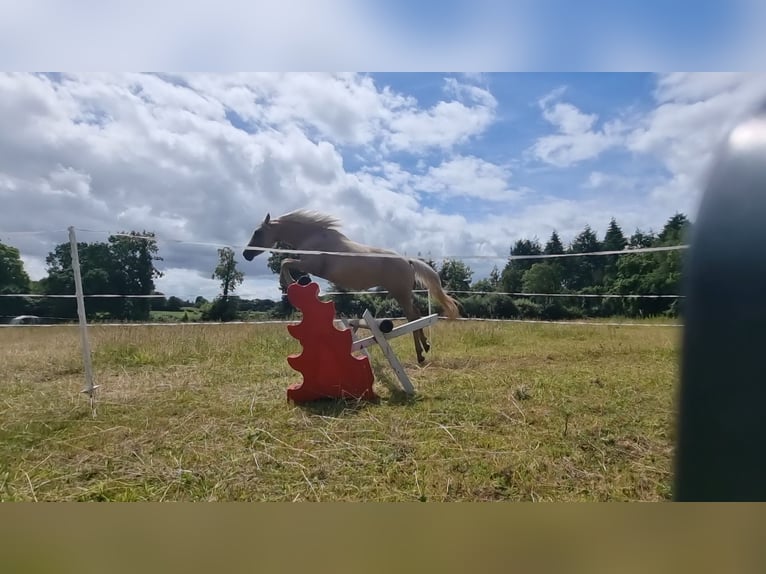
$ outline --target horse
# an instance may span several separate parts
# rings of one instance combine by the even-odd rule
[[[459,315],[457,302],[444,291],[439,275],[430,265],[419,259],[404,257],[393,251],[355,242],[339,231],[340,223],[338,219],[315,211],[297,210],[272,219],[268,213],[260,226],[255,229],[247,246],[242,253],[247,262],[263,252],[263,248],[273,247],[278,243],[288,244],[292,249],[300,250],[366,254],[362,257],[324,254],[303,255],[301,259],[287,258],[282,261],[280,272],[280,285],[284,290],[293,280],[291,270],[323,278],[344,289],[363,290],[375,287],[382,288],[399,303],[408,321],[414,321],[422,316],[414,304],[413,291],[416,281],[425,286],[441,305],[448,319],[457,319]],[[423,351],[429,352],[430,346],[421,328],[413,332],[413,337],[418,363],[424,363]],[[370,254],[382,254],[381,258]]]

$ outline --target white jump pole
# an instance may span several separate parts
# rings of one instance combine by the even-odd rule
[[[411,395],[415,393],[414,388],[405,371],[387,340],[433,325],[438,321],[438,314],[433,314],[393,328],[390,332],[383,332],[368,309],[363,315],[365,323],[373,334],[371,336],[356,340],[352,343],[351,352],[365,349],[371,345],[378,344],[395,373],[406,393]]]
[[[357,340],[352,343],[351,351],[354,352],[378,343],[378,338],[390,339],[410,333],[416,330],[428,327],[436,323],[439,319],[438,314],[433,314],[395,327],[388,333],[381,333],[377,339],[374,335]],[[370,318],[371,323],[375,323],[374,319]]]
[[[430,290],[427,290],[428,313],[428,316],[432,315],[432,304]],[[429,325],[427,332],[428,339],[430,340],[431,349],[433,350],[433,339],[432,330]],[[433,352],[431,356],[433,357]]]
[[[414,387],[408,377],[407,374],[387,340],[385,334],[381,331],[369,310],[365,310],[363,316],[367,324],[369,329],[373,334],[372,338],[376,341],[395,373],[406,393],[411,395],[415,392]]]
[[[89,396],[91,401],[91,407],[93,407],[95,390],[97,387],[94,382],[90,344],[88,336],[80,264],[74,227],[68,227],[71,252],[72,266],[75,284],[76,297],[84,365],[85,379],[85,388],[81,391]]]
[[[358,326],[355,326],[345,318],[341,317],[339,320],[345,328],[352,330],[352,343],[357,340],[356,333]],[[370,354],[367,348],[362,348],[363,353],[367,356],[368,359],[372,359],[371,358]]]

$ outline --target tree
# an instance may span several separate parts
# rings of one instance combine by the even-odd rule
[[[334,283],[330,283],[330,291],[341,293],[332,297],[337,314],[349,317],[360,316],[364,313],[364,309],[361,308],[362,304],[358,296],[351,294],[347,294],[350,290]]]
[[[218,250],[219,262],[211,278],[221,280],[222,296],[224,300],[228,300],[229,293],[233,292],[243,282],[244,278],[243,272],[237,270],[237,264],[234,255],[234,251],[229,246]]]
[[[168,311],[168,300],[163,293],[155,291],[153,294],[158,296],[151,299],[151,311]]]
[[[77,247],[84,295],[115,294],[120,292],[116,286],[116,265],[108,244],[103,242],[91,243],[77,243]],[[75,287],[70,243],[60,243],[46,256],[47,274],[40,282],[44,295],[71,295],[75,293]],[[105,314],[117,318],[124,318],[125,302],[118,298],[87,298],[85,307],[88,318]],[[41,306],[44,314],[65,318],[77,318],[76,303],[73,299],[52,298],[43,300]]]
[[[489,279],[492,290],[497,290],[500,284],[501,276],[497,266],[495,264],[490,272]]]
[[[30,292],[30,280],[24,268],[19,249],[0,243],[0,294],[21,294]],[[26,313],[29,305],[25,299],[17,297],[0,297],[0,315],[13,316]]]
[[[78,243],[77,247],[84,294],[150,295],[155,293],[154,279],[163,274],[154,267],[154,262],[162,259],[157,256],[158,248],[152,232],[132,232],[110,236],[106,242]],[[44,294],[73,294],[75,290],[70,246],[68,242],[57,245],[46,259],[48,275],[40,281],[40,288]],[[147,298],[136,299],[126,298],[93,298],[86,301],[86,312],[89,318],[101,313],[117,319],[148,320],[152,301]],[[76,303],[70,299],[49,299],[43,305],[47,313],[59,317],[76,317]]]
[[[628,248],[644,248],[652,246],[656,239],[655,235],[652,231],[645,232],[637,228],[628,241]]]
[[[515,259],[509,258],[501,274],[500,283],[503,291],[508,292],[520,292],[522,288],[522,279],[523,273],[531,267],[535,261],[534,259]],[[523,239],[516,241],[510,251],[511,257],[516,256],[539,255],[543,252],[537,239],[531,240]]]
[[[28,292],[30,281],[29,277],[24,269],[23,262],[20,256],[20,251],[16,248],[4,244],[0,241],[0,292],[7,293],[23,293]]]
[[[495,289],[490,278],[483,278],[471,284],[470,290],[480,292],[491,292],[495,290]]]
[[[658,241],[659,245],[674,245],[683,243],[686,236],[690,229],[691,225],[688,219],[684,214],[677,213],[666,222],[663,229],[658,236]]]
[[[113,258],[112,277],[112,283],[116,293],[131,295],[151,295],[155,289],[154,279],[162,276],[162,272],[155,267],[154,262],[163,260],[157,255],[158,249],[154,233],[145,231],[137,232],[132,231],[116,234],[108,238],[109,249]],[[135,320],[147,320],[150,316],[151,301],[146,298],[124,299],[122,314],[123,318]]]
[[[550,292],[558,293],[562,290],[564,282],[564,278],[568,269],[567,262],[564,258],[552,258],[545,261],[551,268],[552,272],[558,280],[555,290]],[[546,255],[561,255],[565,253],[565,249],[556,230],[554,230],[544,248],[543,253]]]
[[[466,291],[470,289],[470,283],[473,272],[470,267],[460,260],[452,259],[447,259],[443,262],[439,272],[440,278],[445,290],[450,291]]]
[[[622,230],[613,217],[609,225],[602,244],[603,251],[622,251],[627,246],[628,242]],[[615,280],[617,272],[617,262],[620,255],[606,255],[602,256],[604,273],[603,282],[606,288],[609,289]]]
[[[559,255],[565,253],[564,247],[562,243],[556,230],[555,229],[552,233],[550,238],[546,244],[543,253],[547,255]]]
[[[620,226],[619,226],[614,218],[612,218],[607,229],[602,245],[604,251],[616,251],[623,250],[628,243]]]
[[[525,293],[559,293],[561,281],[558,267],[548,262],[536,263],[523,274],[522,286]]]
[[[471,286],[471,290],[476,291],[488,292],[497,291],[500,284],[500,272],[495,264],[490,272],[489,277],[478,280]]]
[[[683,251],[677,250],[673,251],[658,252],[653,254],[657,262],[657,269],[654,274],[657,276],[656,285],[659,293],[666,294],[680,294],[683,263]],[[691,224],[685,214],[677,213],[669,219],[660,233],[656,245],[661,246],[670,246],[683,244],[691,228]],[[662,311],[667,314],[670,308],[669,300],[664,301],[669,304]]]
[[[576,291],[595,286],[600,285],[603,277],[603,262],[596,260],[601,256],[582,256],[580,257],[573,257],[567,266],[567,288]],[[577,235],[570,245],[568,253],[590,253],[600,251],[601,247],[597,236],[590,226],[586,225],[583,231]]]
[[[682,270],[682,253],[678,251],[665,251],[667,252],[640,253],[621,256],[617,264],[617,271],[612,291],[616,293],[651,294],[676,295],[680,293]],[[637,230],[630,238],[629,245],[634,248],[678,245],[682,243],[691,225],[685,215],[677,213],[667,221],[660,234],[647,233]],[[678,312],[678,307],[672,299],[645,299],[626,300],[622,306],[627,315],[641,315],[674,314]]]
[[[203,318],[207,320],[213,320],[228,321],[236,318],[237,308],[237,302],[229,299],[229,295],[243,282],[244,278],[243,272],[237,270],[237,264],[234,256],[234,252],[230,247],[225,247],[218,250],[219,261],[212,275],[212,279],[218,279],[221,283],[222,295],[214,300],[212,304],[203,313]]]

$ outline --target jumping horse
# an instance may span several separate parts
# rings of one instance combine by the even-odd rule
[[[425,286],[441,305],[448,320],[460,317],[456,301],[444,291],[438,274],[430,265],[419,259],[404,257],[393,251],[370,246],[353,241],[338,230],[340,223],[335,217],[312,211],[297,210],[273,219],[267,214],[260,226],[254,232],[242,255],[248,261],[280,242],[298,250],[366,254],[364,257],[324,254],[303,254],[300,259],[288,258],[281,261],[280,284],[284,290],[292,282],[291,269],[323,278],[340,287],[351,290],[364,290],[376,287],[382,288],[399,303],[408,321],[412,321],[422,316],[414,304],[413,293],[416,281]],[[423,351],[429,351],[430,346],[422,329],[412,332],[418,363],[424,362]],[[385,255],[378,258],[375,254]]]

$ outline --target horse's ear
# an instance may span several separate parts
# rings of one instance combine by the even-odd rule
[[[270,213],[267,213],[267,214],[263,222],[263,225],[265,225],[269,224],[270,220]]]

